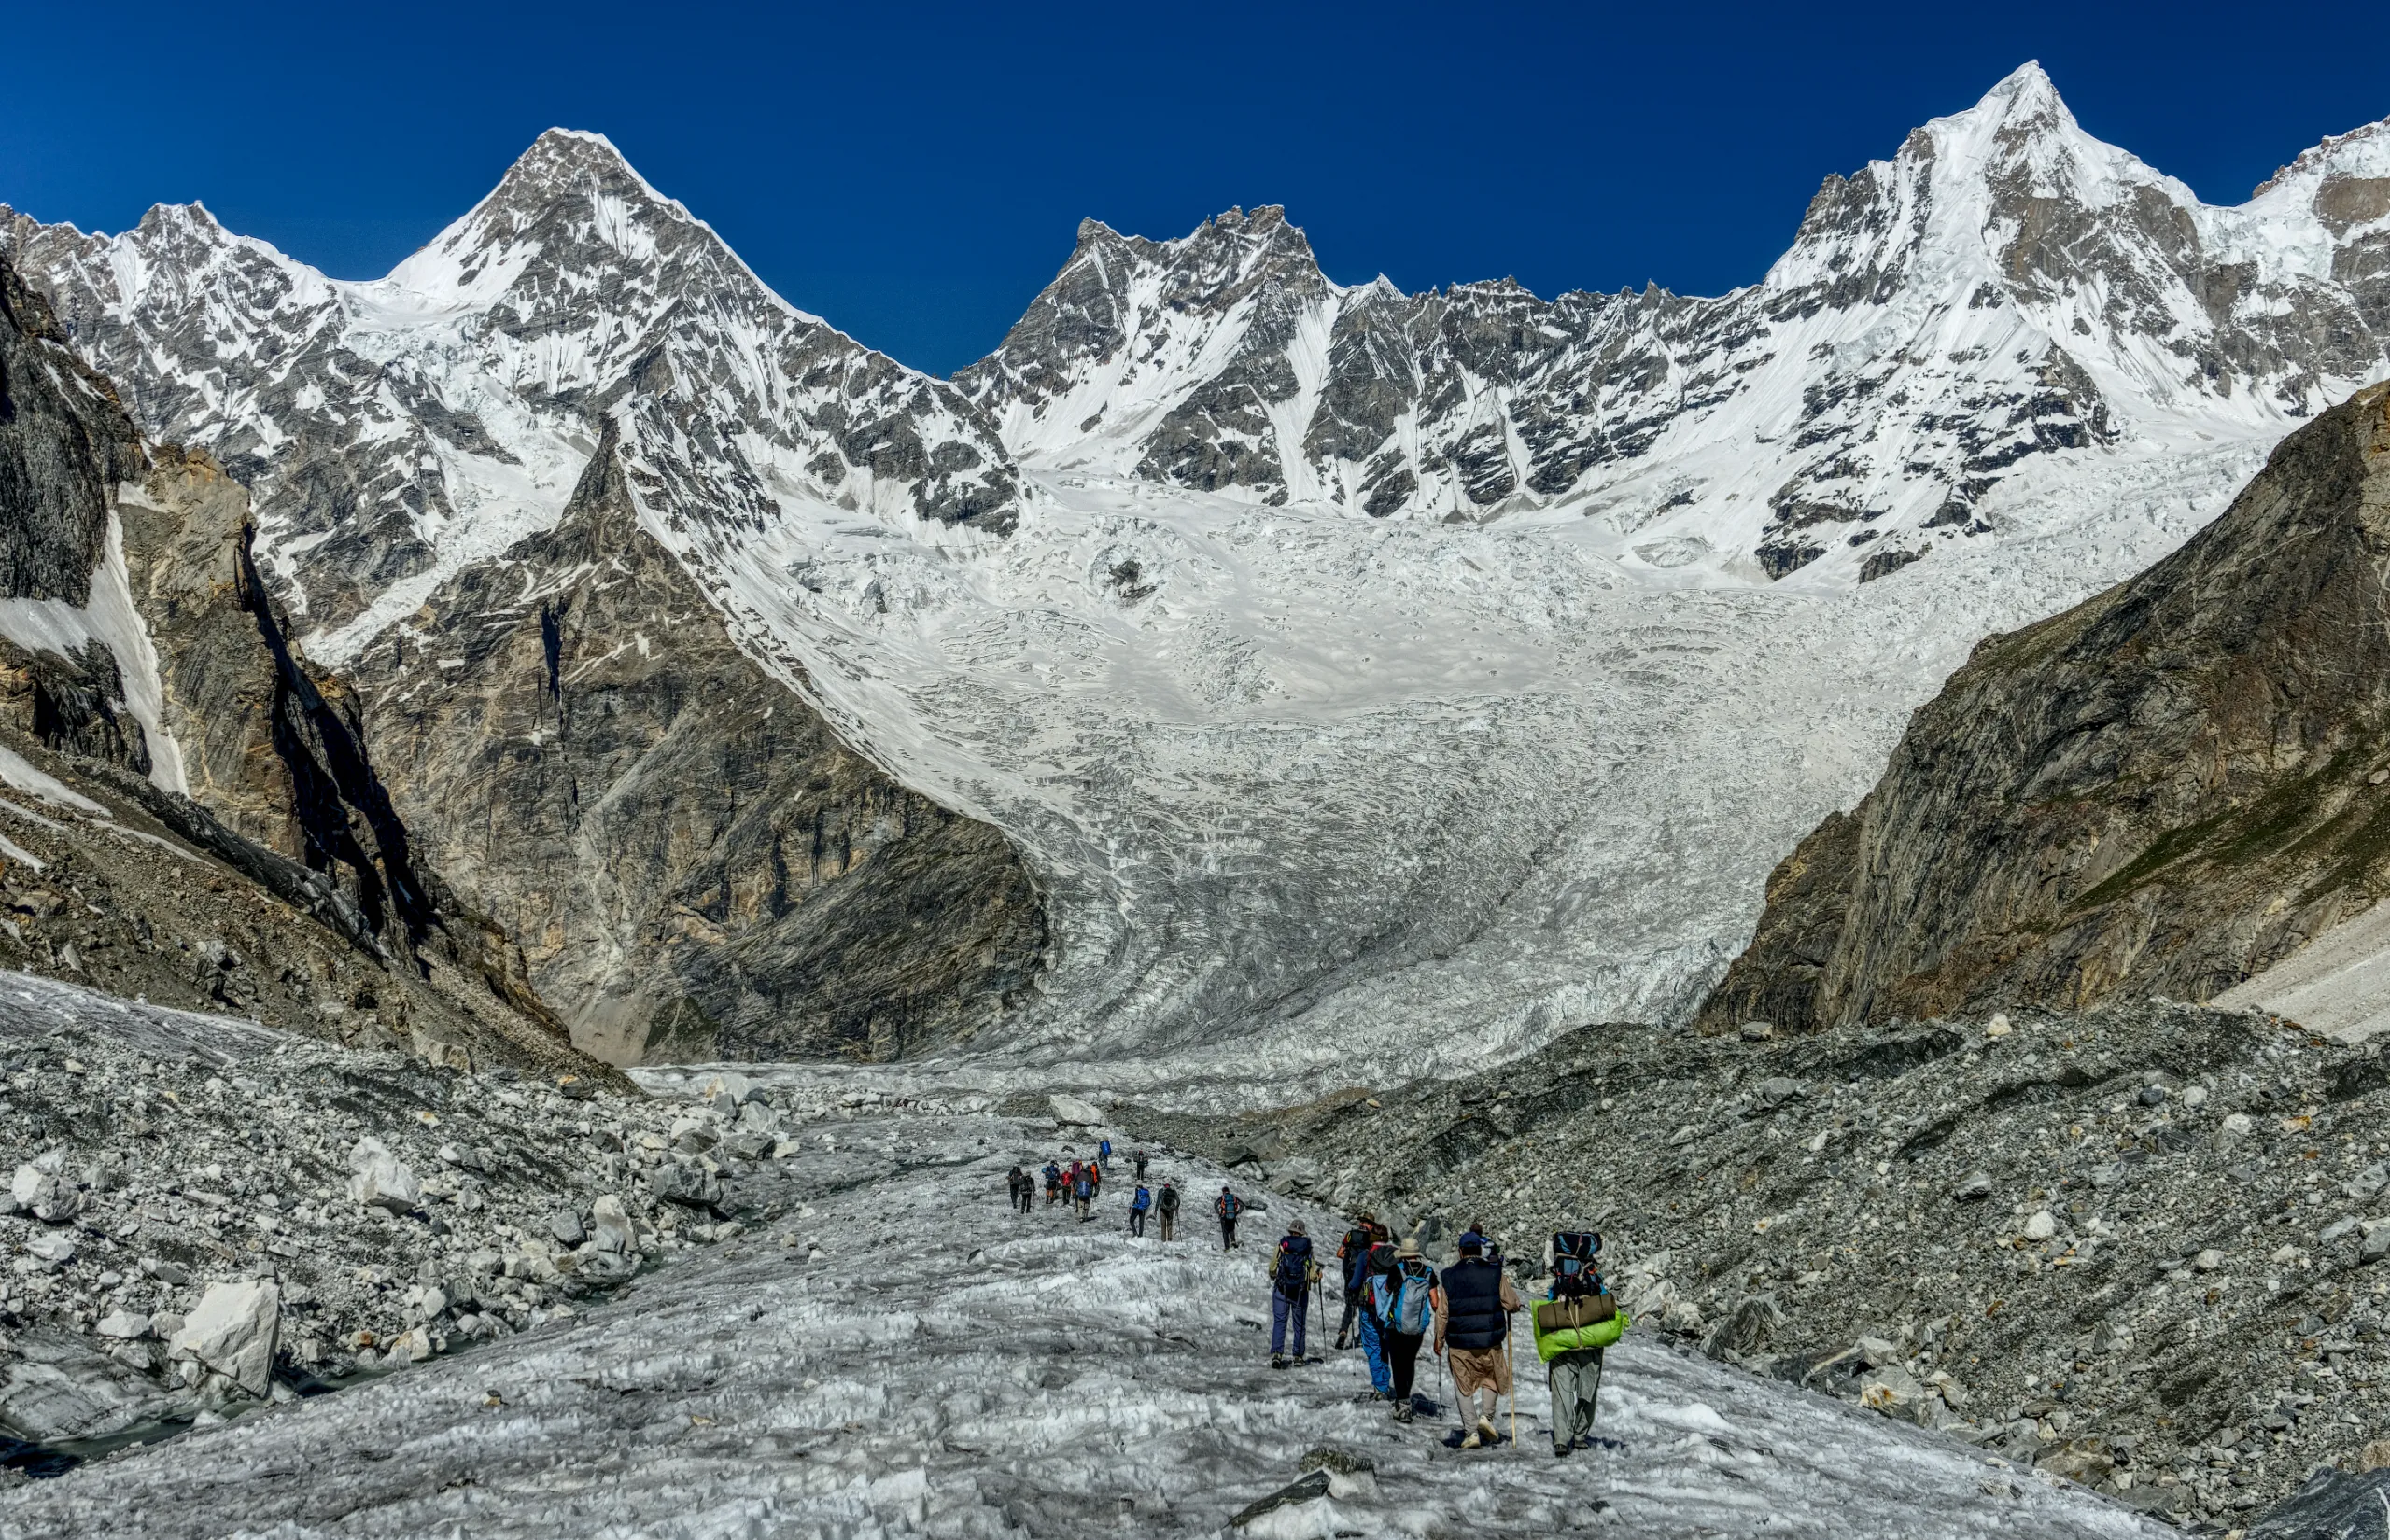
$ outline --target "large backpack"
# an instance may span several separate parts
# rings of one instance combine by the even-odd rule
[[[1278,1293],[1292,1297],[1300,1296],[1310,1285],[1312,1270],[1312,1250],[1308,1238],[1290,1236],[1281,1239],[1272,1278],[1273,1285]]]
[[[1593,1232],[1555,1232],[1552,1240],[1554,1298],[1571,1298],[1606,1292],[1595,1263],[1601,1248],[1601,1236]]]
[[[1179,1194],[1174,1185],[1165,1184],[1161,1190],[1159,1198],[1160,1211],[1165,1214],[1175,1214],[1179,1205]]]
[[[1216,1211],[1222,1218],[1233,1220],[1241,1212],[1242,1203],[1232,1193],[1224,1190],[1215,1203]]]
[[[1380,1304],[1379,1316],[1385,1330],[1407,1336],[1424,1336],[1432,1319],[1430,1294],[1435,1282],[1434,1269],[1421,1259],[1398,1260],[1392,1270],[1371,1281]]]
[[[1141,1185],[1136,1188],[1132,1204],[1132,1209],[1140,1211],[1146,1211],[1150,1205],[1151,1196],[1147,1188]]]

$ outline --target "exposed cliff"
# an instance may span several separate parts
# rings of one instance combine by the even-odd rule
[[[1023,865],[1001,833],[903,788],[846,747],[807,703],[741,652],[694,581],[640,525],[610,425],[558,525],[460,575],[352,665],[364,721],[397,807],[429,860],[524,945],[532,983],[569,1020],[575,1043],[616,1062],[717,1057],[888,1057],[965,1035],[991,1019],[1034,976],[1045,945],[1042,907]]]
[[[1829,817],[1774,873],[1757,936],[1702,1010],[1708,1028],[1757,1017],[1801,1028],[1947,1013],[2004,1001],[2079,1008],[2124,989],[2202,1000],[2284,957],[2390,890],[2390,385],[2372,386],[2285,441],[2223,517],[2148,572],[2046,622],[1988,641],[1913,720],[1880,782],[1852,814]]]

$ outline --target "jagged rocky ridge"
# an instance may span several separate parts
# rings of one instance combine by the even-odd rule
[[[70,457],[78,474],[32,495],[75,514],[49,565],[104,569],[114,619],[100,631],[29,611],[1,625],[29,733],[53,748],[151,772],[164,793],[188,792],[237,833],[341,878],[360,932],[437,951],[525,1015],[611,1059],[891,1053],[984,1026],[1033,977],[1044,943],[1039,898],[1003,836],[905,790],[846,748],[782,677],[748,661],[682,566],[641,525],[625,469],[627,409],[592,423],[598,441],[559,524],[531,530],[487,563],[448,567],[375,528],[343,530],[391,560],[443,578],[411,623],[335,674],[313,664],[297,637],[310,588],[263,578],[277,557],[264,531],[296,518],[289,501],[330,475],[381,476],[373,455],[402,451],[358,397],[345,440],[233,413],[288,452],[269,466],[246,439],[214,435],[264,491],[261,507],[204,451],[169,449],[149,461],[105,383],[55,348],[49,371],[91,396],[90,425],[68,425],[126,463]],[[826,330],[781,316],[793,329],[776,381],[785,388],[809,370],[825,397],[821,420],[849,421],[893,371]],[[520,180],[581,173],[527,167],[470,219],[533,243],[555,233],[516,206]],[[885,423],[865,431],[883,470],[904,454]],[[204,434],[180,398],[163,426]],[[584,140],[552,135],[542,155],[592,150]],[[698,226],[694,259],[728,258]],[[147,727],[108,703],[146,702]]]
[[[1712,1037],[1626,1025],[1582,1029],[1526,1059],[1480,1075],[1344,1093],[1304,1107],[1237,1119],[1192,1119],[1121,1105],[1112,1114],[1143,1137],[1175,1140],[1228,1163],[1246,1181],[1441,1231],[1480,1220],[1531,1268],[1554,1227],[1601,1229],[1611,1280],[1641,1323],[1738,1365],[1939,1428],[2012,1462],[2093,1485],[2161,1518],[2223,1527],[2297,1491],[2319,1463],[2355,1472],[2390,1463],[2380,1431],[2390,1383],[2390,1078],[2379,1047],[2334,1044],[2271,1017],[2145,1001],[2089,1012],[1835,1027],[1807,1036]]]
[[[921,982],[987,980],[971,1003],[821,1009],[797,1039],[885,1051],[977,1041],[1005,1000],[1037,1001],[1003,1041],[1194,1047],[1276,1029],[1298,1057],[1413,1013],[1468,1016],[1463,1057],[1608,1015],[1686,1010],[1748,927],[1760,873],[1821,810],[1849,800],[1919,692],[1974,636],[2068,602],[2181,538],[2263,444],[2380,366],[2369,314],[2382,137],[2369,129],[2317,147],[2243,209],[2215,209],[2080,131],[2031,67],[1848,183],[1833,183],[1768,282],[1718,301],[1333,291],[1282,218],[1240,216],[1180,244],[1089,234],[1090,248],[1000,354],[952,385],[908,373],[781,305],[703,228],[590,135],[547,134],[484,204],[380,284],[335,284],[186,207],[109,238],[12,217],[6,233],[88,357],[118,371],[145,427],[206,446],[259,492],[258,568],[312,658],[372,679],[358,709],[440,721],[452,671],[492,781],[471,800],[516,811],[550,795],[560,767],[534,711],[486,709],[491,682],[524,703],[547,673],[515,645],[479,675],[444,605],[560,589],[526,540],[556,529],[611,421],[630,506],[772,687],[809,699],[895,780],[1002,829],[1013,847],[935,888],[982,896],[922,929]],[[674,930],[708,948],[784,917],[748,895],[802,892],[739,857],[671,867],[605,932],[528,933],[557,916],[457,829],[440,863],[457,893],[552,961],[536,981],[584,1042],[616,1052],[777,1052],[741,1026],[806,993],[661,963]],[[580,939],[651,961],[670,1000],[609,995],[572,976]],[[1357,518],[1389,420],[1420,518]],[[396,764],[385,777],[402,820],[429,832],[446,799]],[[1320,469],[1306,483],[1282,449],[1323,424]],[[1863,590],[1929,545],[1957,553]],[[1246,1078],[1274,1083],[1283,1042]],[[679,901],[718,870],[710,903]]]
[[[1349,289],[1330,283],[1281,208],[1229,212],[1182,240],[1155,242],[1083,222],[1074,256],[993,356],[958,375],[1028,465],[1129,477],[1274,503],[1318,501],[1374,516],[1480,519],[1560,506],[1601,517],[1634,567],[1710,568],[1778,578],[1812,565],[1837,581],[1875,578],[1948,542],[1993,533],[1976,505],[2021,464],[2041,456],[2139,447],[2201,428],[2274,432],[2384,369],[2390,146],[2377,124],[2312,149],[2239,208],[2220,208],[2080,130],[2038,66],[2027,64],[1968,111],[1916,130],[1892,160],[1824,181],[1789,249],[1760,284],[1716,300],[1646,291],[1538,298],[1509,279],[1406,296],[1385,279]]]
[[[1913,721],[1877,787],[1850,813],[1831,815],[1775,872],[1758,933],[1700,1013],[1713,1029],[1755,1018],[1795,1029],[2026,1002],[2077,1009],[2126,989],[2201,1000],[2233,986],[2370,905],[2390,883],[2390,615],[2380,580],[2390,547],[2390,387],[2371,386],[2292,436],[2223,516],[2148,572],[2047,622],[1986,642]]]

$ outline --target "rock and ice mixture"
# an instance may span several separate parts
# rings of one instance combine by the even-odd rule
[[[1545,1534],[1976,1536],[1994,1531],[2123,1540],[2164,1532],[2095,1494],[1932,1433],[1671,1349],[1640,1330],[1610,1356],[1597,1448],[1558,1462],[1543,1445],[1541,1374],[1521,1348],[1520,1447],[1462,1451],[1441,1405],[1401,1428],[1372,1400],[1357,1354],[1279,1372],[1266,1365],[1264,1264],[1279,1225],[1298,1212],[1329,1235],[1331,1215],[1278,1198],[1245,1220],[1246,1247],[1228,1253],[1195,1222],[1173,1243],[1126,1236],[1118,1170],[1091,1222],[1006,1208],[1005,1171],[1093,1135],[997,1116],[910,1114],[823,1118],[789,1131],[799,1151],[774,1164],[795,1209],[773,1223],[666,1265],[566,1323],[494,1339],[328,1398],[272,1408],[0,1496],[0,1535],[314,1534],[944,1536],[1244,1533],[1258,1536]],[[1164,1154],[1158,1168],[1198,1194],[1216,1184],[1217,1168]]]
[[[1248,1181],[1400,1212],[1472,1217],[1511,1238],[1582,1225],[1606,1232],[1612,1277],[1647,1321],[1725,1361],[1947,1429],[2012,1461],[2094,1484],[2156,1514],[2227,1526],[2296,1489],[2320,1465],[2355,1472],[2390,1463],[2390,1071],[2380,1046],[2335,1043],[2263,1015],[2159,1003],[2116,1004],[2074,1017],[2028,1013],[1784,1036],[1761,1024],[1721,1038],[1634,1027],[1590,1028],[1483,1076],[1343,1094],[1288,1113],[1215,1121],[1114,1107],[1116,1118],[1230,1158]]]
[[[652,1263],[774,1212],[773,1155],[791,1150],[772,1105],[733,1078],[696,1102],[601,1093],[596,1081],[541,1079],[504,1068],[474,1075],[394,1052],[357,1052],[243,1022],[127,1003],[24,974],[0,974],[0,1172],[13,1172],[0,1201],[0,1433],[71,1454],[283,1400],[569,1318]]]

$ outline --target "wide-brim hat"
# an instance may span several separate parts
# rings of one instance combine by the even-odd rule
[[[1422,1255],[1416,1237],[1406,1237],[1400,1243],[1397,1251],[1398,1257],[1406,1258],[1417,1258]]]

